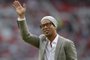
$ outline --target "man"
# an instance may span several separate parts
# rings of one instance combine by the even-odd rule
[[[38,37],[30,33],[27,27],[25,16],[25,12],[26,10],[24,4],[22,7],[21,4],[18,2],[20,1],[15,0],[13,4],[13,5],[15,8],[18,15],[18,24],[21,34],[22,37],[24,41],[27,41],[25,42],[29,43],[34,46],[38,48],[39,50],[39,60],[77,60],[77,55],[75,47],[73,42],[68,39],[67,39],[63,37],[58,34],[56,28],[57,30],[57,23],[56,19],[51,16],[46,16],[41,19],[41,23],[40,27],[43,33],[44,34],[42,34]]]

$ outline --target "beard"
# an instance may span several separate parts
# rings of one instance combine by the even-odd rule
[[[47,37],[50,37],[52,35],[51,32],[52,31],[46,31],[42,33]]]

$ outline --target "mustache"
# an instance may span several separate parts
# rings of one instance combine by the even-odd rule
[[[43,29],[43,31],[49,31],[49,29]]]

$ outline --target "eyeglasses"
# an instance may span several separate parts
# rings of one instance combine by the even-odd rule
[[[51,25],[55,26],[54,25],[52,22],[48,22],[50,23],[42,24],[41,23],[40,28],[44,28],[45,26],[50,27]]]

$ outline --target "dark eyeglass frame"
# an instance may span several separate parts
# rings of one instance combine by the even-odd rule
[[[41,23],[40,28],[44,28],[45,26],[50,27],[51,25],[56,26],[51,22],[43,24],[42,25]]]

